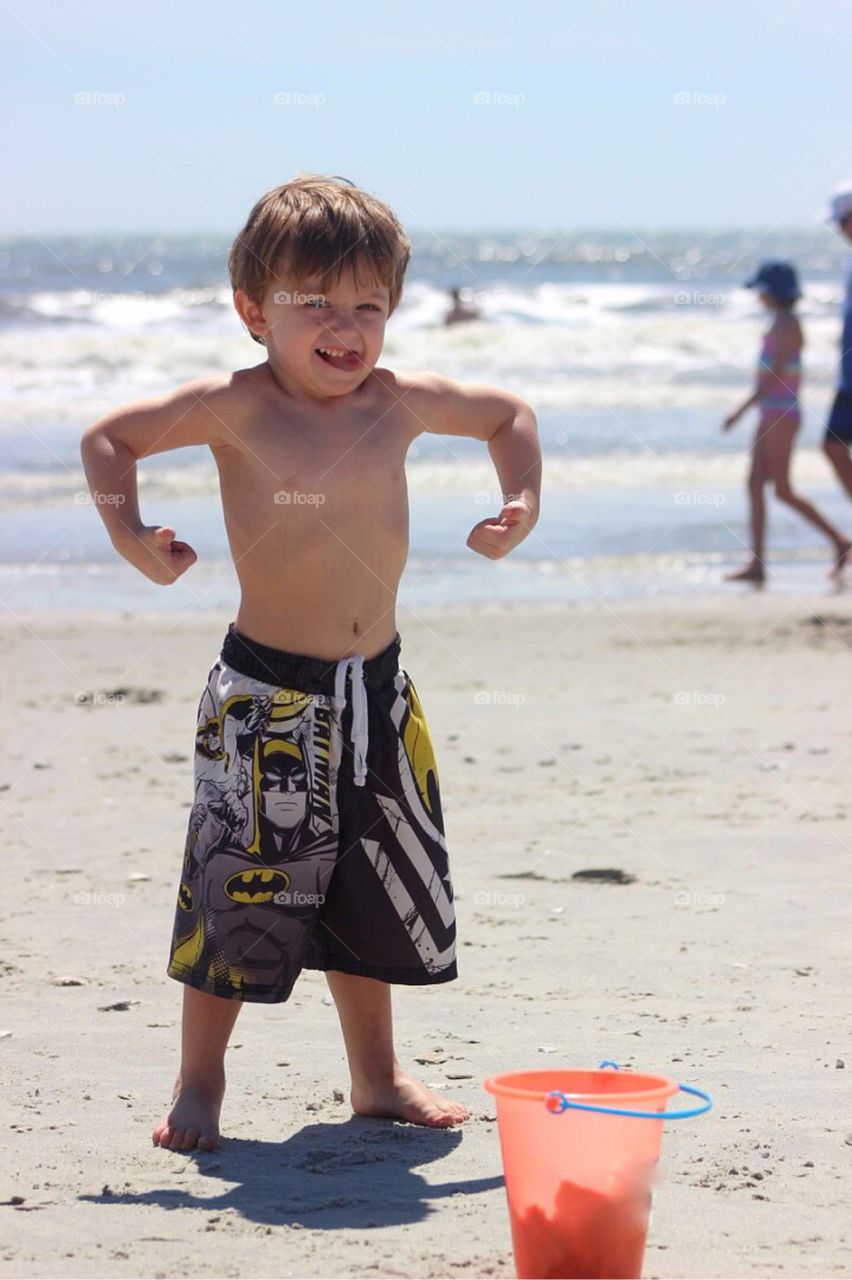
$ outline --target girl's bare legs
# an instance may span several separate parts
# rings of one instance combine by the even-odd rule
[[[726,580],[763,583],[765,575],[764,556],[765,516],[764,487],[771,475],[769,461],[763,434],[759,425],[752,449],[752,456],[748,484],[750,511],[752,558],[744,568],[726,575]]]
[[[728,580],[763,582],[765,574],[764,559],[765,509],[763,494],[764,485],[770,480],[774,483],[776,496],[799,513],[834,543],[836,554],[831,575],[836,576],[840,574],[852,549],[852,541],[827,521],[812,504],[794,492],[789,482],[789,468],[795,436],[799,426],[799,416],[783,413],[774,419],[764,416],[759,424],[752,451],[752,465],[749,480],[753,553],[751,562],[743,569],[727,576]]]
[[[470,1113],[462,1104],[449,1101],[409,1076],[401,1067],[396,1057],[393,1044],[391,993],[389,985],[375,979],[328,970],[326,978],[336,1005],[345,1043],[351,1078],[351,1103],[354,1111],[363,1115],[396,1117],[417,1124],[434,1127],[447,1127],[467,1119]]]
[[[799,421],[780,419],[766,436],[770,464],[777,498],[795,510],[818,529],[835,544],[836,556],[832,571],[833,577],[842,570],[852,546],[852,541],[826,520],[811,503],[794,492],[789,482],[789,467],[795,435]]]
[[[230,1035],[241,1008],[241,1001],[214,996],[185,985],[183,997],[182,1048],[181,1066],[174,1088],[172,1106],[167,1116],[155,1129],[152,1136],[155,1145],[172,1150],[188,1151],[196,1147],[213,1151],[219,1144],[219,1116],[225,1089],[224,1057]]]

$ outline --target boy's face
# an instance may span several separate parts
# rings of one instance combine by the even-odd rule
[[[306,279],[296,283],[279,278],[269,284],[260,309],[249,304],[243,317],[265,340],[270,361],[302,391],[319,398],[342,396],[354,390],[373,369],[381,353],[389,310],[389,289],[375,280],[363,277],[357,285],[352,269],[346,269],[326,293],[321,293],[318,279]]]

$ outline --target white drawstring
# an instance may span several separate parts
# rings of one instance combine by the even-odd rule
[[[360,786],[365,786],[366,777],[368,740],[368,712],[366,692],[363,673],[363,655],[357,654],[339,660],[336,665],[335,676],[335,704],[341,711],[346,704],[345,686],[347,670],[352,663],[352,677],[353,707],[352,740],[354,755],[354,784]]]

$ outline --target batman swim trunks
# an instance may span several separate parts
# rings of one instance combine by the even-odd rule
[[[376,657],[351,656],[335,662],[292,654],[251,641],[231,624],[198,706],[194,764],[195,796],[189,819],[168,969],[169,976],[213,995],[249,1001],[286,1001],[301,969],[337,970],[393,983],[427,984],[456,978],[454,909],[435,759],[429,732],[413,681],[399,663],[400,635]]]

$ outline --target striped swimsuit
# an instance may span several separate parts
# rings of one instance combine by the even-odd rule
[[[800,411],[799,402],[799,392],[801,372],[799,355],[797,353],[787,361],[780,374],[775,377],[771,392],[762,396],[759,401],[760,415],[775,419],[782,415],[788,420],[798,420]],[[771,331],[765,336],[759,359],[759,369],[761,373],[771,370],[777,354],[777,342],[776,337]]]

